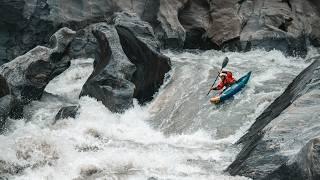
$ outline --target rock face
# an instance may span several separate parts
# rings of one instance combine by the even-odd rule
[[[129,81],[132,77],[135,70],[135,66],[130,62],[124,52],[123,52],[119,37],[116,30],[114,26],[104,23],[94,24],[93,33],[97,40],[99,45],[97,49],[96,55],[94,63],[94,70],[87,81],[84,85],[80,96],[88,95],[94,97],[98,100],[102,101],[102,103],[112,111],[121,111],[129,107],[132,103],[132,99],[135,87],[133,83]]]
[[[170,59],[160,53],[160,44],[155,37],[154,33],[151,26],[147,23],[141,20],[136,16],[131,14],[123,13],[118,13],[113,20],[116,28],[119,35],[121,44],[124,51],[127,56],[132,63],[136,65],[136,70],[133,75],[131,81],[135,84],[135,88],[133,97],[138,99],[140,103],[143,103],[151,100],[154,94],[159,88],[163,83],[166,73],[171,69],[170,64]]]
[[[227,171],[234,175],[242,175],[257,179],[269,179],[266,177],[279,177],[277,179],[285,179],[287,171],[278,170],[280,168],[297,168],[293,166],[287,167],[294,158],[298,160],[298,164],[300,168],[310,165],[315,161],[317,157],[313,157],[308,159],[305,158],[307,151],[301,148],[309,141],[320,136],[319,126],[320,112],[320,85],[319,81],[320,75],[320,57],[317,57],[315,61],[307,68],[300,73],[287,88],[282,95],[275,100],[256,120],[245,135],[237,142],[243,144],[243,148],[233,163],[228,167]],[[304,170],[295,175],[298,177],[304,177],[306,172]],[[313,141],[315,149],[319,141]],[[311,146],[307,143],[306,148]],[[313,179],[318,179],[314,177],[309,176]],[[301,150],[302,153],[297,153]],[[315,166],[311,168],[318,168]]]
[[[67,47],[72,40],[74,36],[75,32],[67,28],[63,28],[58,31],[51,37],[50,42],[51,48],[44,47],[42,46],[38,46],[27,53],[1,66],[0,67],[0,74],[6,79],[12,94],[18,102],[16,116],[21,116],[21,110],[22,106],[30,102],[30,101],[40,99],[41,96],[45,87],[49,82],[53,78],[61,73],[69,67],[70,63],[69,61],[61,60],[66,51]]]
[[[311,179],[311,180],[320,179],[320,139],[316,138],[309,141],[294,158],[291,159],[288,163],[284,164],[277,169],[265,178],[268,179],[288,179],[292,180]]]
[[[1,2],[0,37],[0,64],[10,61],[16,57],[25,53],[37,45],[43,45],[48,43],[49,36],[64,26],[79,30],[91,24],[101,22],[110,17],[117,12],[134,12],[143,20],[150,23],[154,30],[156,36],[161,43],[163,48],[183,48],[220,49],[236,51],[246,51],[253,48],[278,49],[290,55],[305,55],[307,46],[309,42],[313,45],[320,46],[320,17],[319,2],[312,0],[301,1],[297,0],[272,0],[268,1],[262,0],[158,0],[151,1],[147,0],[93,0],[89,2],[85,0],[74,1],[52,0],[21,0],[13,1],[5,0]],[[88,32],[78,32],[79,36],[72,45],[75,54],[84,53],[82,44],[77,44]]]
[[[0,131],[2,130],[5,123],[6,118],[8,117],[12,107],[13,103],[13,99],[11,95],[10,94],[10,90],[5,78],[4,77],[0,75]]]
[[[98,47],[94,64],[94,71],[83,87],[81,96],[88,95],[94,97],[99,100],[112,111],[117,112],[121,112],[131,106],[133,102],[133,98],[137,98],[140,103],[150,101],[155,93],[164,81],[165,75],[170,69],[170,59],[160,53],[160,43],[156,38],[152,28],[148,23],[143,21],[134,14],[128,13],[117,13],[111,18],[109,23],[101,23],[92,25],[84,30],[88,33],[90,28],[98,43]]]

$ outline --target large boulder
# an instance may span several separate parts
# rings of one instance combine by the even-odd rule
[[[81,96],[88,95],[102,101],[102,103],[112,111],[120,112],[131,106],[133,102],[133,98],[137,98],[140,103],[142,103],[150,101],[163,83],[166,74],[171,68],[170,59],[160,53],[160,48],[161,44],[157,39],[150,24],[140,19],[135,13],[116,13],[113,17],[109,19],[108,23],[100,23],[91,25],[84,30],[90,39],[89,30],[92,30],[94,36],[98,44],[94,65],[94,71],[83,87]],[[94,47],[94,44],[86,47]]]
[[[36,47],[27,53],[7,63],[0,66],[0,74],[6,79],[12,94],[20,104],[17,116],[21,116],[21,107],[26,104],[33,100],[37,100],[41,97],[44,90],[49,81],[61,73],[65,70],[70,66],[70,61],[62,59],[66,51],[67,47],[72,40],[75,34],[75,32],[70,29],[66,28],[62,28],[53,35],[50,40],[50,48],[41,46]]]
[[[170,59],[160,53],[160,43],[155,37],[152,27],[147,23],[140,20],[140,18],[133,14],[123,13],[117,13],[113,20],[118,33],[120,38],[120,42],[125,53],[131,62],[136,65],[136,70],[131,80],[135,85],[134,95],[133,97],[138,99],[140,103],[143,103],[149,101],[153,98],[154,93],[158,91],[159,88],[163,83],[166,73],[171,69],[170,64],[171,66]]]
[[[181,48],[184,46],[184,42],[186,37],[185,29],[183,27],[180,23],[178,16],[179,13],[184,7],[187,4],[188,0],[160,0],[159,8],[157,16],[158,25],[154,27],[159,40],[163,43],[164,48]]]
[[[319,129],[320,125],[319,121],[320,117],[320,85],[319,81],[320,75],[320,57],[316,57],[313,63],[299,74],[287,88],[282,95],[277,98],[256,120],[245,135],[241,137],[239,141],[243,146],[242,150],[237,156],[234,162],[229,166],[227,170],[232,175],[242,175],[257,179],[269,179],[267,177],[283,165],[291,162],[288,161],[294,157],[302,158],[305,163],[313,164],[302,154],[298,153],[307,142],[315,138],[320,136]],[[278,173],[286,173],[286,171],[277,171],[279,179],[287,179],[283,176]],[[297,177],[305,176],[301,174]]]
[[[214,49],[212,48],[218,49],[217,45],[214,44],[209,37],[207,31],[210,26],[210,17],[209,19],[210,13],[210,6],[207,0],[189,0],[187,4],[185,6],[179,13],[179,20],[181,24],[184,28],[186,32],[186,35],[184,44],[184,48],[187,49]]]
[[[8,116],[12,108],[13,102],[13,98],[10,94],[10,90],[5,78],[4,77],[0,75],[0,132],[1,132]]]
[[[214,43],[218,46],[221,47],[224,43],[229,42],[235,39],[239,39],[240,37],[241,27],[240,18],[237,13],[238,11],[238,2],[233,0],[209,0],[210,6],[210,12],[209,10],[211,20],[207,32],[209,37],[212,41]]]
[[[320,138],[316,138],[311,140],[300,150],[300,152],[286,163],[282,165],[277,169],[266,177],[265,179],[267,179],[274,180],[279,179],[302,180],[303,179],[313,180],[320,179]]]
[[[94,68],[93,72],[88,79],[84,85],[81,92],[80,96],[88,95],[95,98],[103,103],[107,107],[112,111],[116,112],[120,112],[127,108],[131,106],[133,102],[134,85],[131,81],[132,76],[136,69],[134,65],[128,59],[124,52],[123,52],[119,37],[115,28],[115,27],[106,23],[100,23],[94,25],[93,34],[96,38],[99,46],[96,49],[96,55],[94,63]]]

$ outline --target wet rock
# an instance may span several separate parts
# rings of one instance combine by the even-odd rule
[[[228,167],[227,171],[234,175],[242,175],[250,177],[254,179],[265,179],[274,172],[280,173],[278,169],[284,168],[282,174],[286,173],[287,167],[280,167],[290,163],[290,159],[294,156],[299,159],[299,163],[303,162],[307,165],[316,162],[316,160],[305,158],[306,150],[301,148],[309,141],[320,136],[319,123],[320,114],[319,110],[320,106],[320,57],[315,57],[313,63],[299,74],[287,88],[282,95],[277,98],[256,120],[245,135],[241,137],[239,141],[243,146],[242,150],[237,156],[234,162]],[[277,179],[287,179],[281,176]],[[304,153],[297,153],[300,151]],[[295,166],[294,164],[291,168]]]
[[[28,103],[33,100],[38,100],[42,95],[44,89],[51,79],[52,79],[61,73],[69,67],[70,63],[69,61],[62,60],[67,47],[72,40],[75,32],[67,28],[62,28],[53,35],[50,40],[50,44],[51,48],[40,46],[36,47],[24,55],[18,57],[14,60],[0,66],[0,74],[6,79],[12,95],[15,97],[18,102],[17,110],[13,116],[17,117],[21,117],[22,110],[22,106]]]
[[[181,48],[183,47],[186,36],[185,30],[181,24],[180,23],[178,16],[180,9],[181,11],[188,1],[189,0],[161,0],[159,6],[159,8],[157,16],[157,20],[160,23],[156,26],[154,28],[159,40],[163,43],[164,48]]]
[[[0,133],[2,132],[5,125],[7,119],[10,114],[11,110],[14,108],[15,102],[14,97],[9,94],[0,98]]]
[[[133,75],[131,79],[135,86],[134,94],[133,97],[138,99],[140,103],[150,101],[155,93],[163,83],[166,74],[171,68],[170,59],[160,53],[160,43],[155,37],[154,33],[151,26],[147,23],[141,20],[137,16],[133,14],[123,13],[118,13],[113,20],[116,28],[119,35],[121,44],[124,51],[126,55],[132,63],[136,65],[136,70]]]
[[[78,31],[77,32],[75,37],[73,41],[71,42],[68,53],[67,55],[69,59],[88,58],[94,58],[95,54],[95,51],[98,46],[97,40],[96,39],[92,33],[93,28],[95,27],[94,25],[90,25]]]
[[[65,119],[71,117],[71,118],[75,118],[76,115],[79,108],[79,106],[69,106],[65,107],[62,107],[59,111],[55,117],[55,120],[53,124],[55,124],[57,120],[61,119]]]
[[[14,100],[12,96],[10,94],[10,90],[5,78],[4,77],[0,75],[0,131],[1,133],[3,129],[7,118],[8,117],[11,110],[13,106]]]
[[[189,0],[187,4],[184,7],[179,13],[179,20],[181,24],[184,28],[186,32],[186,38],[184,44],[184,48],[187,49],[206,49],[204,50],[211,49],[216,49],[218,48],[211,40],[208,36],[207,31],[208,28],[210,23],[209,16],[210,7],[207,1],[205,0]]]
[[[9,94],[10,92],[9,87],[7,83],[5,78],[4,77],[0,75],[0,98]]]
[[[299,180],[303,179],[314,180],[320,179],[320,141],[319,137],[314,139],[310,140],[300,151],[296,156],[291,159],[286,163],[282,165],[277,169],[265,178],[266,179],[282,179]]]
[[[218,46],[220,47],[225,43],[226,43],[231,40],[235,39],[240,38],[241,27],[240,18],[237,14],[237,1],[231,0],[211,0],[209,1],[210,7],[210,16],[211,20],[207,31],[209,37],[212,41],[214,43]]]
[[[88,95],[95,98],[103,103],[107,107],[112,111],[120,112],[126,109],[132,105],[133,101],[132,99],[134,91],[135,86],[130,81],[135,70],[135,66],[130,62],[124,52],[123,52],[119,37],[116,30],[114,26],[109,25],[105,23],[94,24],[94,27],[93,33],[97,40],[99,45],[97,49],[96,55],[94,63],[94,68],[93,72],[90,76],[87,81],[84,85],[82,90],[80,96]]]

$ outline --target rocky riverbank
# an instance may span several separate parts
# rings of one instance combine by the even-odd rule
[[[0,4],[1,12],[0,29],[0,60],[1,64],[12,60],[28,51],[37,45],[43,45],[47,44],[50,36],[62,27],[67,27],[77,31],[91,24],[105,21],[115,13],[123,11],[137,14],[143,20],[150,23],[162,48],[168,48],[179,49],[183,48],[218,49],[237,51],[247,51],[253,48],[278,49],[289,55],[306,55],[308,45],[319,46],[320,42],[319,17],[320,7],[318,2],[314,0],[301,1],[297,0],[273,0],[269,1],[261,0],[221,0],[217,1],[209,0],[157,0],[153,1],[147,0],[116,0],[94,0],[89,2],[84,0],[76,1],[48,0],[38,0],[30,1],[22,0],[14,1],[6,0]]]
[[[287,88],[256,120],[245,135],[240,138],[237,143],[244,146],[233,163],[228,167],[227,171],[234,175],[242,175],[250,177],[254,179],[290,179],[294,180],[303,179],[310,179],[315,180],[320,177],[319,164],[320,159],[319,142],[320,133],[319,128],[320,124],[319,121],[320,115],[319,111],[320,107],[320,57],[315,57],[313,63],[299,74]]]

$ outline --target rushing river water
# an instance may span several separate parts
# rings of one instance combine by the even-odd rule
[[[164,53],[172,59],[173,70],[168,74],[167,81],[156,95],[153,101],[142,107],[135,103],[134,107],[123,114],[116,114],[112,113],[96,100],[88,97],[78,98],[82,86],[92,71],[92,59],[78,59],[73,61],[71,67],[65,72],[50,82],[41,101],[35,101],[25,108],[25,119],[8,121],[6,134],[0,136],[0,178],[32,180],[111,179],[225,179],[248,179],[244,177],[232,177],[223,171],[232,161],[241,148],[232,144],[242,135],[254,120],[284,89],[301,70],[309,64],[302,59],[296,58],[287,58],[281,53],[277,51],[268,52],[257,50],[246,53],[226,53],[215,51],[175,53],[169,52]],[[227,67],[238,78],[252,70],[252,77],[244,90],[232,99],[220,105],[211,105],[206,94],[217,73],[225,56],[229,57],[230,61]],[[70,118],[61,120],[54,124],[54,117],[60,107],[77,103],[81,105],[79,113],[75,119]]]

